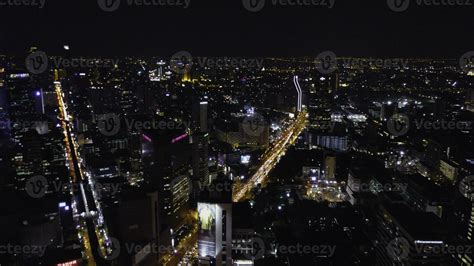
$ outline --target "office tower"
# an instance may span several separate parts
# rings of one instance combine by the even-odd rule
[[[466,94],[465,104],[466,106],[466,110],[473,112],[474,112],[474,89],[470,88],[468,88]]]
[[[200,110],[199,114],[200,128],[200,132],[208,132],[208,124],[207,118],[208,120],[208,113],[207,115],[208,109],[208,102],[203,102],[205,101],[201,102],[200,103]]]
[[[199,132],[191,136],[193,157],[192,159],[193,167],[193,173],[195,177],[200,181],[201,185],[206,185],[210,183],[209,176],[208,161],[209,133]]]
[[[191,138],[193,157],[192,155],[193,170],[193,174],[195,179],[199,181],[202,186],[209,184],[209,171],[208,167],[209,153],[209,138],[207,121],[207,117],[208,103],[204,101],[201,101],[198,108],[194,108],[193,113],[194,114],[195,126],[193,134]]]
[[[187,140],[188,135],[181,130],[159,130],[157,131],[145,131],[142,137],[142,158],[144,165],[144,180],[146,184],[158,190],[159,194],[160,208],[160,214],[163,218],[162,221],[163,226],[175,224],[173,205],[173,180],[178,177],[185,174],[189,170],[191,158],[190,146]]]
[[[132,190],[123,192],[120,197],[120,203],[117,208],[117,236],[121,243],[131,246],[133,244],[138,244],[144,247],[156,247],[159,241],[160,228],[159,201],[159,192],[151,190],[144,193],[143,189],[137,190]],[[126,252],[120,253],[127,257],[124,259],[131,265],[135,265],[139,264],[144,265],[151,264],[156,261],[161,254],[150,251],[154,249],[145,250],[142,251],[132,250],[131,253]]]
[[[335,178],[336,172],[336,157],[335,155],[327,154],[326,153],[324,166],[326,178]]]

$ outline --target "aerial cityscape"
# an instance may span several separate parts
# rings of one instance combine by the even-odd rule
[[[139,1],[101,0],[77,8],[77,13],[65,14],[57,11],[64,5],[47,1],[0,1],[1,22],[7,27],[0,35],[0,104],[0,266],[7,265],[292,265],[474,265],[474,60],[472,6],[469,1],[383,1],[374,7],[387,19],[380,23],[356,14],[368,14],[364,7],[348,16],[356,4],[345,5],[335,0],[285,1],[242,0],[231,4],[236,13],[226,13],[222,3],[210,8],[191,1]],[[434,12],[438,15],[448,9],[452,24],[422,18],[415,12]],[[341,38],[332,32],[343,27],[352,31]],[[74,20],[90,9],[90,22]],[[395,27],[416,20],[420,20],[418,27]],[[313,8],[320,17],[300,18]],[[153,8],[161,9],[162,18],[151,16]],[[290,14],[287,22],[278,21],[284,12]],[[320,21],[330,14],[335,16],[334,22]],[[319,21],[327,28],[317,30]],[[458,36],[446,43],[450,34]],[[310,37],[312,29],[320,35]],[[226,17],[221,24],[214,19]],[[181,26],[186,19],[190,28]],[[347,21],[335,21],[346,15]],[[184,42],[182,36],[194,36]]]

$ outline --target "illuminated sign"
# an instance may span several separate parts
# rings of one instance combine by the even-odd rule
[[[198,251],[200,257],[205,257],[209,256],[214,257],[216,252],[216,238],[215,234],[216,230],[216,205],[205,203],[198,203]]]
[[[187,137],[187,134],[183,134],[183,135],[177,137],[173,139],[172,139],[171,143],[173,144]]]

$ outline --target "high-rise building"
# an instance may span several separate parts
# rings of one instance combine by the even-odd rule
[[[474,112],[474,89],[467,89],[465,102],[466,108],[466,110],[473,112]]]
[[[212,189],[204,189],[198,202],[198,247],[199,265],[232,265],[232,189],[214,189],[217,188],[231,188],[231,182],[221,175],[213,182]]]
[[[328,154],[325,157],[324,165],[325,173],[326,178],[330,178],[331,179],[335,178],[336,172],[336,156]]]

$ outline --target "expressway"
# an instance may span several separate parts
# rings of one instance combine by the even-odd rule
[[[72,131],[71,118],[67,111],[67,106],[64,100],[64,94],[60,82],[56,81],[54,84],[58,102],[59,111],[59,118],[64,135],[65,147],[69,171],[70,171],[72,203],[74,212],[74,217],[78,224],[79,236],[84,246],[84,254],[88,265],[102,265],[107,256],[102,254],[107,254],[105,244],[108,239],[103,221],[102,213],[100,210],[100,206],[96,199],[92,181],[88,172],[84,171],[83,161],[78,152],[78,144]]]
[[[246,197],[257,185],[265,182],[269,173],[285,153],[288,147],[294,144],[297,138],[306,126],[306,118],[307,114],[306,110],[302,110],[282,134],[278,140],[261,156],[261,164],[256,172],[243,184],[234,185],[233,195],[232,197],[234,202],[238,202],[244,200]]]

